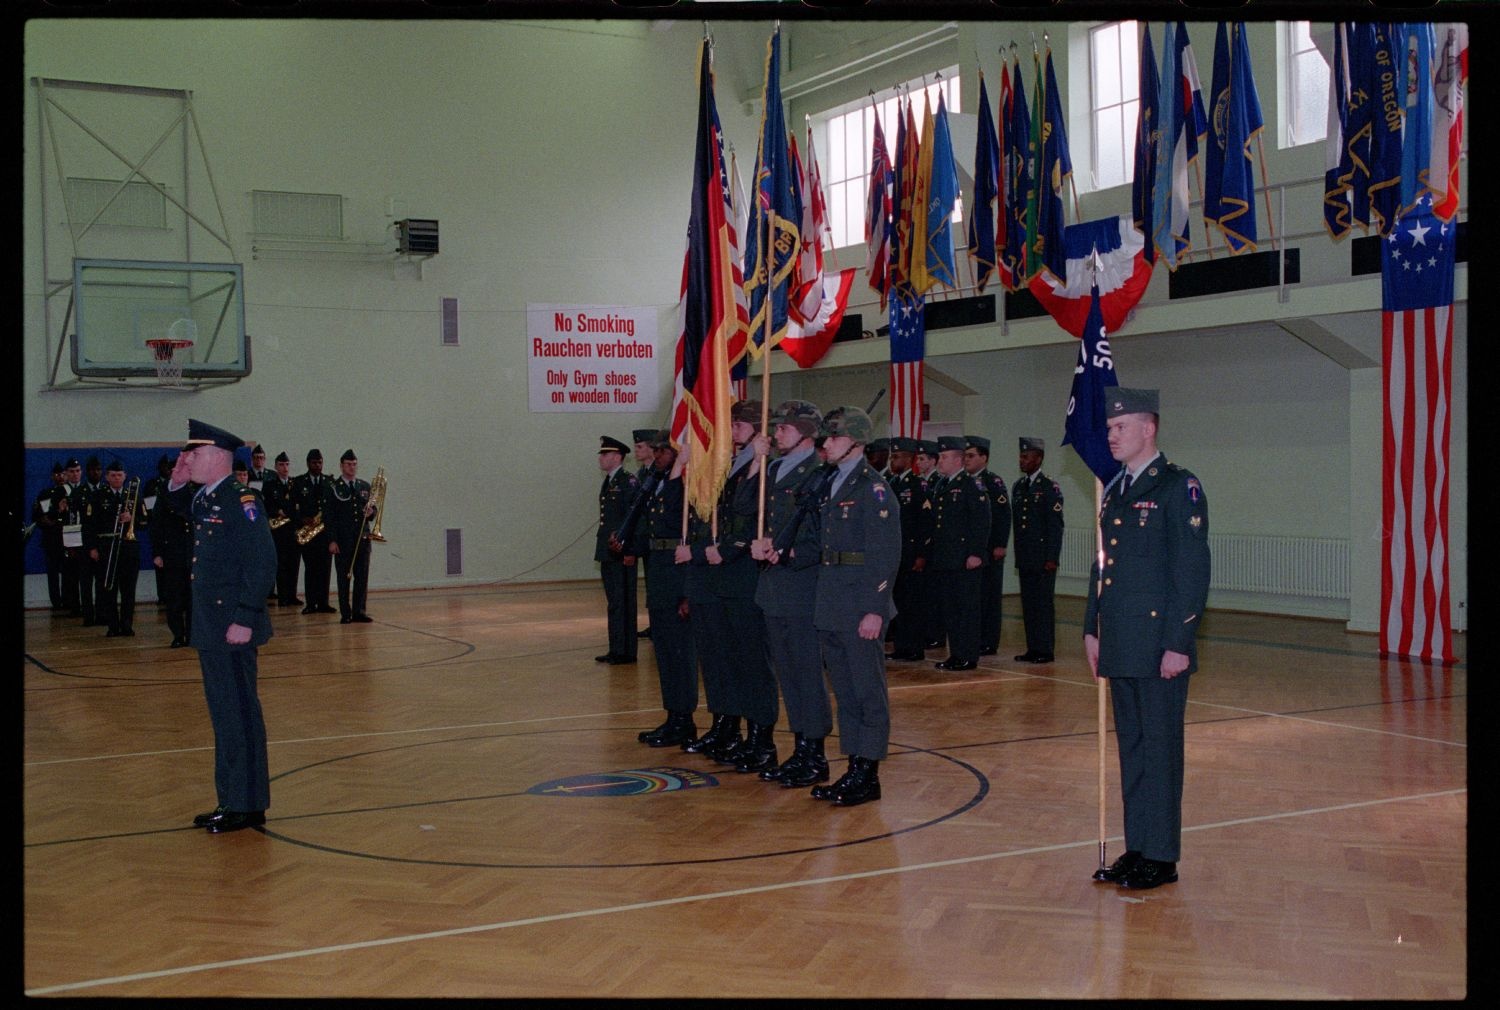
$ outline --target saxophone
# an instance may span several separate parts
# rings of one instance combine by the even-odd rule
[[[305,546],[322,533],[324,529],[321,510],[313,518],[313,523],[299,528],[295,535],[298,546]]]

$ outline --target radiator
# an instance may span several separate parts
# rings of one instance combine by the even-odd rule
[[[1209,534],[1212,563],[1211,587],[1215,589],[1319,598],[1344,599],[1349,598],[1349,541],[1342,539],[1226,534]],[[1093,528],[1071,529],[1065,530],[1059,575],[1087,578],[1096,550]]]

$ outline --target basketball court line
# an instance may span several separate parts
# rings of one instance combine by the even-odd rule
[[[119,984],[346,952],[588,918],[832,884],[1067,850],[1098,847],[1098,838],[1094,838],[865,871],[624,904],[376,939],[289,951],[67,983],[24,990],[26,996],[40,996]],[[1398,804],[1467,794],[1467,787],[1341,804],[1241,818],[1182,827],[1185,834],[1307,816]],[[1111,836],[1107,841],[1120,841],[1121,836]]]

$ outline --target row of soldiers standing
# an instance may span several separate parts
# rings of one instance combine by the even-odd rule
[[[894,610],[892,590],[901,552],[900,512],[888,483],[863,457],[873,431],[868,415],[852,406],[821,413],[807,401],[784,401],[771,418],[773,439],[761,431],[761,403],[742,400],[731,409],[734,455],[728,477],[709,516],[691,509],[683,536],[683,469],[692,462],[674,448],[665,433],[636,432],[653,446],[654,464],[638,476],[620,475],[627,445],[605,436],[599,450],[602,471],[600,549],[607,596],[613,599],[612,575],[633,582],[635,559],[646,558],[647,604],[666,720],[638,738],[651,747],[676,746],[788,788],[813,786],[811,796],[847,807],[880,799],[879,763],[887,756],[890,723],[883,639]],[[824,671],[838,701],[840,748],[849,759],[847,771],[832,784],[824,743],[834,724]],[[783,762],[773,734],[782,702],[796,744]],[[700,667],[711,723],[701,735],[694,720]],[[612,625],[611,650],[599,661],[624,662],[616,650],[632,648]],[[766,466],[764,528],[760,527],[760,467]],[[821,459],[814,440],[822,436]]]

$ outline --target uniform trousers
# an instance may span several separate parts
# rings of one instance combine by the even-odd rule
[[[1183,674],[1169,680],[1158,677],[1110,678],[1110,688],[1120,764],[1126,847],[1154,860],[1176,862],[1180,856],[1181,816],[1184,764],[1184,725],[1189,675]]]
[[[928,633],[926,608],[924,604],[921,580],[925,574],[904,569],[898,573],[893,589],[893,600],[898,612],[892,623],[892,645],[897,652],[922,652],[926,642],[932,640]]]
[[[919,623],[925,636],[924,646],[927,642],[942,642],[946,633],[944,609],[938,597],[938,575],[930,569],[917,574],[916,592],[918,603]]]
[[[706,706],[713,715],[740,715],[738,701],[733,695],[725,645],[727,638],[727,612],[722,599],[714,598],[691,599],[691,632],[697,658],[701,667]]]
[[[269,807],[269,784],[266,733],[257,692],[257,650],[253,648],[199,650],[199,657],[208,707],[215,738],[215,782],[218,804],[229,811],[244,812],[263,811]]]
[[[307,607],[325,607],[329,605],[329,581],[332,564],[331,555],[328,548],[329,539],[326,531],[301,547],[304,566],[304,602]]]
[[[650,626],[652,630],[651,643],[657,666],[663,707],[667,712],[690,714],[696,710],[698,702],[696,652],[694,644],[692,624],[696,615],[691,615],[688,620],[680,619],[676,605],[648,608]]]
[[[832,712],[824,677],[818,634],[808,616],[774,616],[767,614],[765,618],[767,648],[787,716],[788,728],[810,739],[824,739],[832,729]]]
[[[740,715],[760,726],[774,726],[778,717],[778,698],[775,678],[771,671],[767,649],[764,616],[759,606],[750,598],[729,597],[723,599],[725,619],[724,637],[718,646],[726,653],[728,682],[735,707],[728,709],[726,714]]]
[[[114,586],[107,586],[107,546],[100,549],[101,559],[96,566],[95,605],[96,621],[116,631],[131,628],[133,622],[140,555],[139,541],[121,541],[119,545]]]
[[[161,599],[167,624],[174,638],[189,639],[191,629],[191,570],[189,566],[165,565],[157,570],[162,594]]]
[[[44,527],[41,536],[41,542],[44,553],[50,606],[54,609],[61,609],[70,605],[64,592],[64,571],[66,560],[60,532],[51,535]]]
[[[634,660],[637,656],[637,570],[634,565],[628,566],[621,561],[611,558],[601,562],[601,579],[607,603],[609,654]]]
[[[301,559],[300,550],[295,538],[295,525],[289,522],[273,532],[273,539],[276,545],[277,559],[276,597],[280,605],[292,605],[297,598],[297,578]]]
[[[74,553],[76,549],[64,547],[60,570],[62,604],[73,617],[81,614],[81,603],[79,583],[79,566]]]
[[[977,662],[980,649],[980,634],[981,569],[946,570],[930,573],[933,592],[930,600],[942,611],[944,630],[948,641],[949,659],[961,662]]]
[[[1055,629],[1054,597],[1055,593],[1056,571],[1019,569],[1017,573],[1020,585],[1027,651],[1044,655],[1054,655]]]
[[[997,652],[1001,634],[1004,561],[989,560],[980,568],[980,626],[979,647],[981,652]]]
[[[368,576],[371,548],[370,543],[363,543],[346,551],[341,544],[339,553],[333,556],[336,576],[340,615],[344,617],[366,614]]]
[[[890,720],[883,646],[879,637],[871,641],[860,637],[856,630],[832,631],[819,629],[818,636],[821,654],[838,703],[838,717],[840,752],[846,755],[874,760],[883,760],[888,752]]]
[[[95,584],[98,565],[90,556],[87,548],[71,548],[80,611],[86,623],[97,623],[95,596]]]

